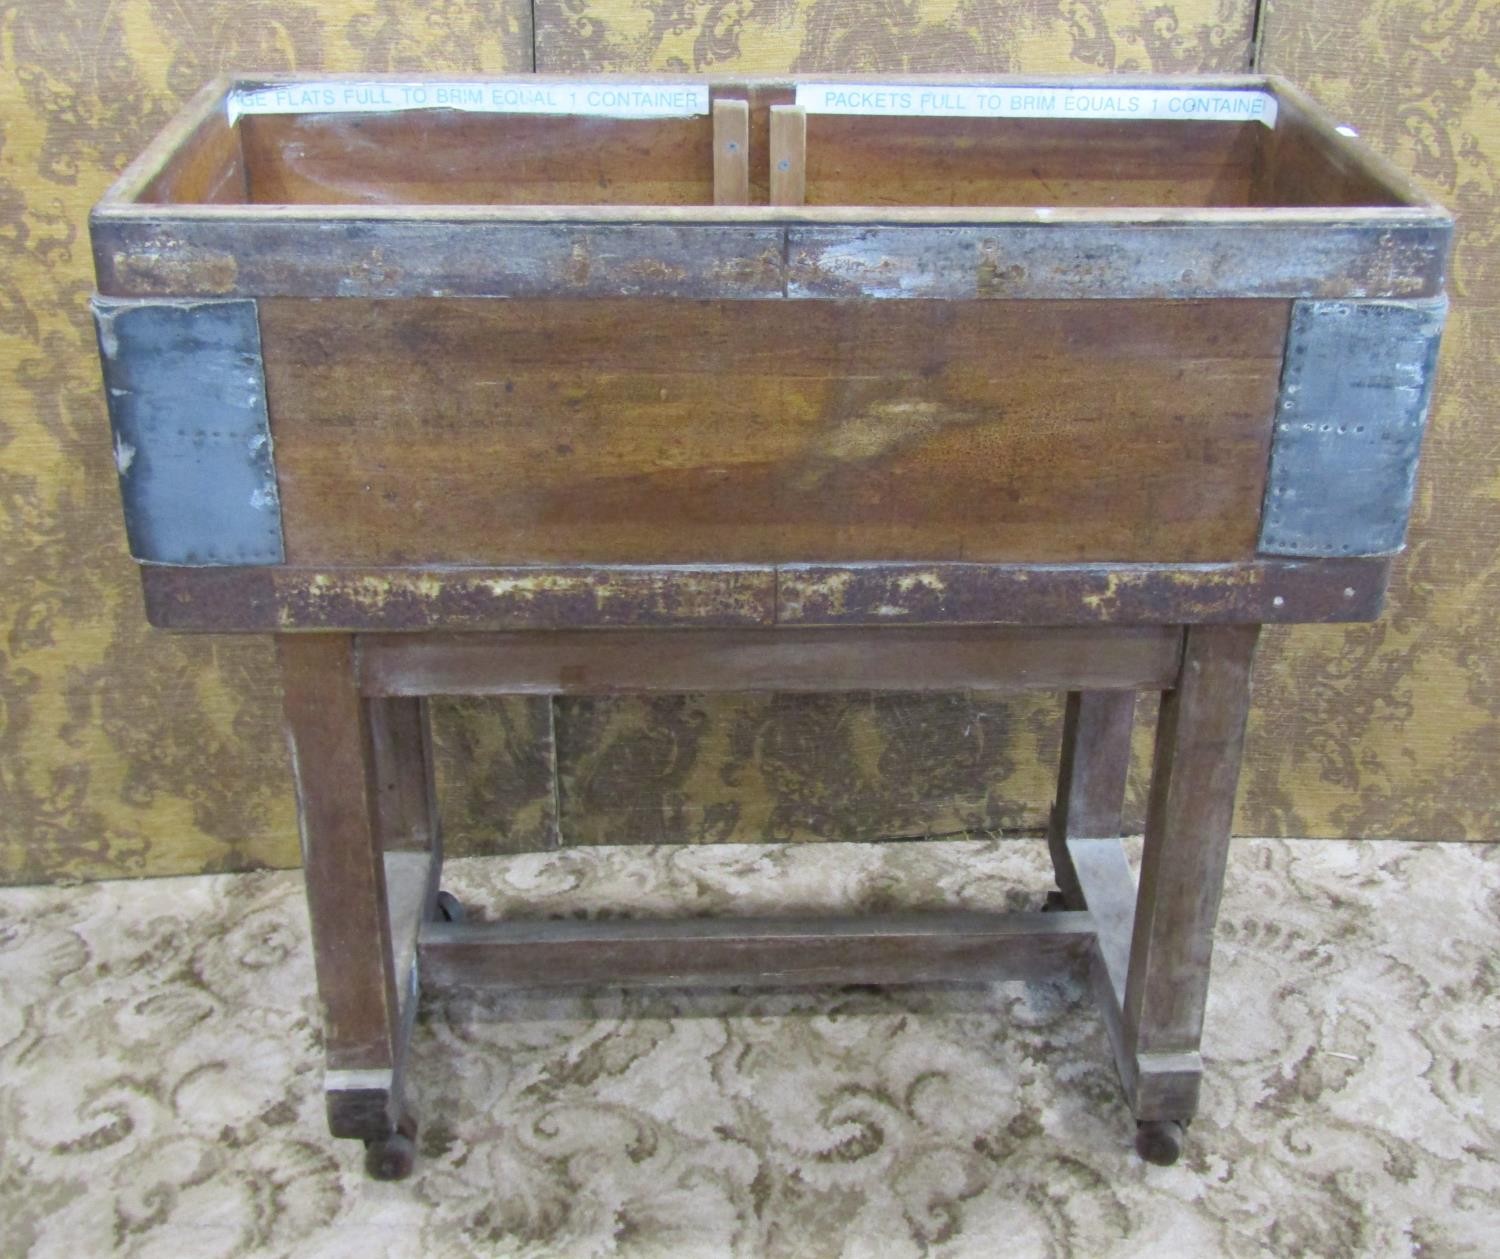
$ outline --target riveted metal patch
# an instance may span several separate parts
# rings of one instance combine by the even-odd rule
[[[93,303],[130,550],[138,560],[181,565],[256,565],[283,562],[284,554],[256,305],[252,300],[202,301],[116,301],[97,297]]]
[[[1258,547],[1261,554],[1299,556],[1364,556],[1394,553],[1403,547],[1429,405],[1446,302],[1445,298],[1417,301],[1300,301],[1293,304]]]

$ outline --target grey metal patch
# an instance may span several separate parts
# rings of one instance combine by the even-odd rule
[[[201,301],[130,301],[96,298],[93,302],[130,552],[139,560],[178,565],[258,565],[284,561],[280,512],[269,427],[256,303],[251,300]]]
[[[1421,301],[1302,301],[1293,304],[1259,542],[1261,554],[1301,556],[1352,556],[1392,554],[1403,547],[1447,304],[1442,298]]]

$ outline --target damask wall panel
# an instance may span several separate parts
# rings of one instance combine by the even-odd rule
[[[1258,833],[1492,839],[1500,834],[1495,768],[1500,765],[1500,661],[1494,628],[1500,612],[1500,444],[1495,410],[1500,394],[1500,117],[1500,2],[1481,0],[1412,4],[1405,0],[1268,0],[1262,20],[1262,67],[1298,81],[1421,180],[1459,216],[1449,291],[1452,305],[1408,550],[1399,563],[1388,616],[1371,626],[1287,630],[1269,634],[1261,660],[1238,828]]]
[[[1036,731],[1014,728],[1017,712],[971,696],[854,695],[829,702],[820,696],[751,696],[723,704],[710,697],[565,702],[559,706],[560,806],[563,834],[574,843],[705,841],[854,839],[922,837],[965,829],[1003,829],[1031,824],[1030,801],[987,790],[991,781],[1014,779],[1020,756],[1036,761]]]
[[[204,79],[224,68],[501,72],[531,65],[531,6],[519,0],[244,0],[0,3],[0,817],[0,881],[294,865],[298,853],[271,652],[263,641],[172,637],[148,629],[123,539],[86,300],[92,285],[85,214],[107,183]],[[1258,833],[1493,838],[1500,828],[1490,786],[1500,750],[1500,681],[1490,627],[1500,603],[1500,446],[1488,432],[1500,373],[1496,87],[1500,0],[1415,5],[1399,0],[1267,0],[1261,28],[1265,67],[1304,81],[1461,212],[1455,304],[1413,536],[1386,621],[1345,630],[1302,628],[1267,633],[1238,829]],[[1055,703],[1002,704],[979,697],[687,697],[672,700],[436,705],[442,802],[456,852],[617,841],[911,836],[1040,826],[1050,797],[1058,734]],[[1238,70],[1251,62],[1254,0],[1007,0],[1003,3],[824,0],[541,0],[534,15],[537,57],[542,70],[954,70],[1054,72]],[[1136,740],[1138,770],[1150,739],[1147,718]],[[1132,808],[1138,818],[1144,779],[1132,781]]]
[[[538,0],[536,7],[537,68],[546,72],[643,69],[782,73],[851,70],[887,71],[1058,72],[1243,70],[1249,67],[1255,0],[1003,0],[750,0],[685,3],[680,0]]]
[[[445,850],[456,854],[543,851],[558,847],[560,839],[555,773],[556,709],[543,698],[507,698],[500,701],[440,696],[431,701],[431,721],[436,743],[436,776],[439,807],[445,830]]]
[[[321,4],[258,0],[0,2],[0,820],[0,880],[11,882],[296,864],[298,849],[271,651],[265,642],[176,638],[149,630],[143,618],[137,577],[126,555],[87,299],[93,284],[86,229],[87,211],[110,181],[205,79],[224,69],[512,71],[531,68],[530,5],[507,0],[412,4],[396,0],[337,0]]]

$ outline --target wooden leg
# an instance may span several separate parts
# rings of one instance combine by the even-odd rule
[[[1142,1133],[1137,1145],[1144,1157],[1169,1162],[1176,1157],[1176,1139],[1169,1125],[1186,1123],[1196,1111],[1202,1070],[1199,1050],[1216,918],[1221,894],[1248,706],[1251,663],[1259,626],[1206,626],[1187,629],[1179,686],[1162,697],[1142,862],[1121,1014],[1122,1071]]]
[[[427,699],[416,697],[392,697],[367,700],[377,786],[378,822],[385,850],[430,851],[440,846]]]
[[[1070,691],[1065,708],[1058,790],[1047,833],[1062,908],[1084,909],[1084,896],[1068,845],[1069,839],[1116,838],[1120,835],[1136,697],[1134,691]]]
[[[413,955],[415,922],[439,917],[452,922],[463,915],[455,897],[439,891],[443,857],[439,812],[436,797],[433,752],[427,698],[417,697],[379,697],[366,700],[377,791],[377,826],[383,848],[399,976],[404,961]]]
[[[324,1016],[328,1120],[332,1135],[365,1140],[371,1173],[393,1179],[409,1171],[415,1125],[401,1104],[406,1036],[415,1002],[410,958],[399,971],[392,939],[384,824],[391,810],[382,807],[369,707],[357,690],[353,638],[347,635],[285,635],[277,641],[298,802],[305,875],[320,1000]]]

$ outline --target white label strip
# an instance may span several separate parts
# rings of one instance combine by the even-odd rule
[[[944,86],[811,83],[797,86],[796,103],[810,113],[831,114],[945,117],[1124,119],[1259,122],[1274,128],[1278,103],[1272,93],[1253,89],[1153,89],[1032,85],[1024,86]]]
[[[708,114],[709,100],[707,85],[617,81],[528,83],[471,81],[416,81],[408,82],[310,81],[234,89],[226,102],[231,126],[240,116],[258,114],[343,113],[382,113],[423,109],[450,109],[470,112],[605,116],[617,118],[678,118]]]

